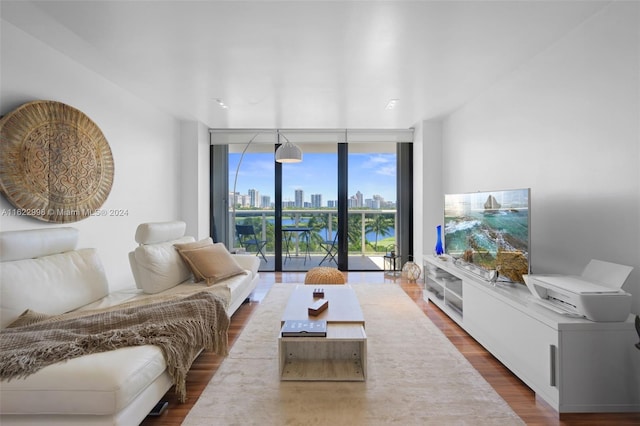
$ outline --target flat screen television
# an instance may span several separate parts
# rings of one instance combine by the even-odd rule
[[[520,283],[524,283],[522,275],[530,273],[530,188],[456,194],[446,194],[444,202],[444,239],[445,253],[460,262],[487,271],[496,271],[500,280]]]

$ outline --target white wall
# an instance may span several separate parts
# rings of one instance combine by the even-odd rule
[[[629,265],[635,268],[623,288],[635,294],[633,312],[640,313],[640,70],[639,2],[615,2],[502,81],[447,118],[443,128],[443,192],[465,192],[506,188],[530,187],[532,203],[532,269],[534,273],[579,274],[592,258]]]
[[[442,173],[442,122],[438,120],[423,121],[420,126],[416,126],[416,141],[422,142],[415,144],[414,151],[416,161],[422,161],[420,176],[425,184],[422,185],[423,195],[420,199],[420,203],[414,202],[415,217],[422,220],[422,226],[414,228],[415,235],[425,235],[419,247],[414,247],[416,252],[429,255],[434,252],[436,241],[436,225],[442,225],[444,204]],[[415,179],[419,178],[416,173]]]
[[[180,177],[180,122],[127,92],[20,30],[6,21],[2,21],[1,36],[2,59],[0,81],[0,114],[5,114],[26,102],[41,99],[60,101],[81,110],[99,126],[111,146],[115,164],[115,174],[112,190],[104,205],[103,209],[122,209],[127,212],[126,216],[91,217],[68,225],[80,229],[80,247],[95,247],[99,250],[111,287],[115,289],[133,285],[127,254],[135,245],[134,236],[137,225],[142,222],[172,220],[177,219],[181,213]],[[0,226],[3,231],[61,226],[26,217],[2,216]],[[0,209],[9,209],[13,207],[4,197],[0,197]]]
[[[210,165],[210,147],[209,128],[202,123],[195,121],[183,121],[181,125],[181,144],[182,148],[181,165],[182,174],[181,189],[181,217],[187,224],[186,234],[201,239],[208,237],[210,232],[209,202],[210,198],[209,183],[210,175],[209,171]]]
[[[413,249],[414,261],[422,267],[422,256],[424,252],[424,239],[419,237],[424,234],[425,221],[423,207],[426,194],[424,186],[425,181],[423,160],[424,156],[424,144],[419,142],[422,140],[422,124],[421,122],[414,125],[413,162],[413,236],[414,234]]]

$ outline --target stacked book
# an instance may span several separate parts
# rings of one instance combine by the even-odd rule
[[[282,337],[326,337],[327,323],[325,320],[286,320],[281,331]]]

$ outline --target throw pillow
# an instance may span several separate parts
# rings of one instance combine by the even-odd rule
[[[211,245],[189,250],[180,250],[181,254],[193,272],[194,276],[202,276],[207,285],[211,285],[230,277],[237,275],[247,273],[233,258],[222,242]]]
[[[158,293],[173,287],[187,280],[191,277],[191,272],[188,266],[175,248],[173,244],[182,243],[189,243],[194,241],[193,237],[187,236],[179,239],[167,242],[150,244],[143,244],[135,248],[133,257],[135,268],[132,268],[137,286],[142,289],[146,294],[153,294]]]
[[[184,261],[188,264],[187,260],[182,253],[182,251],[187,250],[199,249],[204,247],[213,245],[213,241],[211,237],[209,237],[202,240],[188,243],[174,244],[174,246]],[[205,278],[191,268],[194,275],[194,281],[197,282],[201,281]]]

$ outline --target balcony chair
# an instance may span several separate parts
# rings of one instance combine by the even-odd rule
[[[332,261],[337,265],[337,261],[335,257],[338,251],[337,240],[338,234],[336,231],[332,240],[325,240],[320,242],[320,246],[326,253],[324,257],[319,264],[320,266],[325,261],[331,262]]]
[[[264,260],[266,262],[268,262],[263,250],[267,243],[267,241],[258,239],[254,229],[253,225],[236,225],[236,232],[239,243],[241,247],[248,251],[251,251],[250,248],[255,246],[256,256],[260,255]]]

